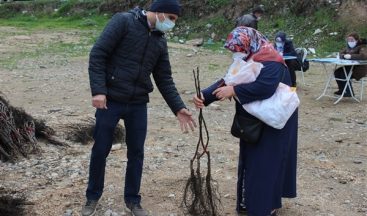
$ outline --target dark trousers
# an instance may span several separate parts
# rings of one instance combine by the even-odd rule
[[[129,104],[119,103],[112,101],[108,101],[107,104],[108,109],[97,109],[96,114],[96,124],[94,134],[94,138],[95,142],[92,150],[90,162],[89,177],[88,187],[86,193],[87,200],[98,200],[101,196],[103,191],[105,174],[106,159],[111,149],[113,138],[113,134],[116,126],[120,119],[124,120],[126,133],[127,155],[128,160],[126,170],[125,179],[124,198],[126,203],[140,203],[141,197],[139,193],[140,189],[142,174],[144,155],[144,146],[147,130],[147,104]]]
[[[296,181],[297,159],[297,138],[298,113],[297,109],[290,118],[284,128],[280,130],[265,125],[259,142],[254,145],[247,144],[242,140],[240,140],[238,168],[237,191],[237,201],[236,210],[240,213],[246,210],[248,216],[269,216],[271,211],[282,207],[282,197],[291,198],[296,197]]]
[[[296,77],[296,68],[298,63],[297,60],[288,60],[286,61],[285,61],[288,68],[288,70],[290,74],[292,85],[292,87],[296,87],[297,86]]]
[[[335,70],[334,74],[335,78],[343,79],[347,79],[346,78],[343,67],[341,67],[336,70]],[[347,81],[336,80],[338,87],[340,93],[342,93],[343,89],[345,88],[346,82]],[[352,66],[345,66],[347,74],[350,71],[351,67]],[[350,95],[351,93],[349,89],[349,88],[346,89],[346,93],[348,96],[348,94]],[[349,83],[351,87],[353,93],[353,91],[352,84],[353,83],[349,82]]]

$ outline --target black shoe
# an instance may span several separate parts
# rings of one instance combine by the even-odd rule
[[[343,92],[339,90],[333,93],[336,95],[341,95],[342,93]]]
[[[148,213],[142,208],[140,204],[131,203],[127,203],[126,205],[127,207],[131,212],[132,216],[148,216]]]
[[[346,93],[345,93],[343,97],[352,97],[352,94],[348,92]]]
[[[347,91],[347,92],[344,93],[343,97],[351,97],[354,95],[352,94],[351,93]],[[342,93],[342,91],[338,91],[334,92],[334,94],[340,96]]]
[[[82,211],[82,216],[91,216],[95,214],[98,201],[99,200],[87,200],[86,204],[83,206]]]

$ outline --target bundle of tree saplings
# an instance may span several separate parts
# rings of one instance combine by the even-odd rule
[[[37,143],[37,138],[44,138],[50,143],[64,146],[68,144],[59,141],[55,136],[54,138],[55,131],[51,128],[47,126],[44,121],[35,119],[30,115],[26,113],[23,109],[11,106],[0,91],[0,161],[15,161],[20,158],[24,157],[28,157],[28,155],[34,153],[38,153],[40,149]]]

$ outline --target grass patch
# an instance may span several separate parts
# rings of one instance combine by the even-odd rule
[[[86,56],[88,55],[92,46],[95,42],[99,35],[100,31],[97,30],[93,31],[83,31],[73,32],[73,34],[77,34],[75,41],[65,41],[57,39],[48,39],[44,42],[39,42],[36,47],[31,44],[25,43],[23,46],[20,42],[19,51],[7,52],[0,60],[0,68],[5,68],[11,70],[16,68],[25,64],[26,65],[32,67],[38,67],[37,63],[32,66],[32,62],[38,62],[40,65],[57,63],[59,59],[67,59],[75,57]],[[30,36],[32,39],[32,31],[23,30],[21,34]],[[15,35],[11,32],[6,34],[1,33],[0,36],[10,36]],[[42,34],[47,34],[43,32]],[[37,34],[39,33],[35,32]]]
[[[316,48],[316,55],[312,57],[324,57],[340,50],[345,47],[345,42],[344,38],[347,33],[357,30],[360,35],[365,38],[367,37],[367,26],[362,23],[360,26],[352,25],[337,19],[338,13],[333,9],[321,8],[311,15],[296,16],[289,13],[265,16],[263,20],[259,21],[259,31],[268,37],[270,41],[273,41],[275,34],[279,31],[285,31],[293,40],[295,47]],[[198,20],[197,19],[189,18],[179,22],[179,31],[175,31],[175,34],[187,39],[198,38],[202,38],[206,41],[210,38],[212,33],[216,34],[214,40],[216,45],[206,45],[203,47],[213,50],[218,50],[222,45],[221,41],[226,38],[228,34],[234,27],[233,21],[225,19],[220,13],[211,17]],[[314,35],[316,29],[320,29],[322,32]],[[217,45],[218,42],[221,46]]]
[[[0,67],[12,70],[16,68],[25,60],[33,60],[46,61],[51,64],[51,59],[68,59],[74,57],[86,56],[90,53],[91,46],[90,44],[80,43],[65,43],[59,42],[57,43],[40,45],[38,48],[30,51],[24,51],[12,53],[5,57],[0,59]]]
[[[232,21],[226,19],[222,16],[218,15],[210,18],[204,18],[199,20],[192,18],[181,20],[177,23],[177,27],[173,33],[181,38],[184,38],[188,40],[198,38],[204,38],[204,41],[206,41],[210,38],[212,38],[214,32],[214,41],[217,42],[222,40],[226,38],[227,34],[233,29],[234,25]]]
[[[204,42],[203,47],[210,50],[215,51],[223,52],[223,53],[227,50],[222,46],[224,46],[224,42],[218,41],[220,42],[211,42],[211,41],[210,39],[208,44],[208,41]]]
[[[230,0],[208,0],[208,5],[214,9],[217,9],[222,7],[228,5],[229,2],[230,4]]]
[[[273,17],[267,17],[259,22],[259,30],[269,38],[272,41],[277,31],[285,31],[288,35],[293,36],[293,40],[296,47],[312,47],[323,52],[334,52],[336,47],[339,49],[344,45],[339,42],[335,47],[336,42],[339,40],[343,43],[343,38],[339,38],[335,39],[335,36],[327,38],[325,35],[339,28],[342,25],[337,25],[337,27],[331,29],[327,29],[327,31],[320,35],[313,35],[315,29],[324,27],[328,23],[332,23],[335,21],[330,18],[326,21],[322,17],[326,16],[327,12],[320,12],[315,18],[309,17],[294,16],[287,14],[287,16],[278,15]],[[206,41],[211,38],[213,33],[215,34],[214,40],[214,44],[205,43],[204,47],[214,51],[223,50],[223,40],[225,40],[229,32],[231,32],[234,28],[234,22],[218,15],[208,18],[204,18],[199,20],[190,18],[179,22],[178,24],[179,30],[174,33],[184,39],[202,38]]]
[[[324,57],[334,52],[337,52],[345,47],[345,35],[350,32],[355,31],[356,28],[361,36],[367,37],[367,26],[351,26],[339,20],[335,19],[337,15],[335,10],[323,8],[317,11],[311,16],[297,16],[289,14],[285,15],[281,15],[268,19],[261,20],[259,23],[259,30],[265,34],[272,41],[277,31],[283,31],[293,38],[294,47],[316,48],[316,57]],[[320,29],[320,33],[315,34],[315,30]]]
[[[80,43],[67,43],[59,42],[61,43],[52,44],[41,49],[44,53],[41,55],[45,55],[60,54],[64,54],[70,57],[73,57],[84,56],[88,54],[91,48],[91,46],[90,44]],[[38,53],[40,51],[39,49]]]
[[[100,15],[97,10],[97,6],[102,3],[97,0],[71,0],[67,1],[45,0],[36,0],[31,2],[16,2],[0,5],[0,14],[6,14],[0,16],[5,18],[0,18],[0,26],[11,26],[20,28],[28,31],[48,29],[69,29],[92,30],[101,31],[104,27],[112,14]],[[267,36],[272,41],[277,31],[285,31],[288,35],[292,37],[295,47],[316,48],[317,57],[323,57],[328,55],[333,52],[337,52],[345,46],[344,38],[346,34],[357,29],[362,37],[367,37],[367,26],[363,23],[358,26],[347,23],[337,19],[338,15],[334,9],[320,8],[312,14],[295,16],[291,13],[286,11],[282,14],[272,15],[265,15],[263,20],[259,21],[259,30]],[[209,0],[208,3],[214,13],[209,16],[204,18],[199,19],[192,17],[181,19],[180,18],[173,33],[173,38],[177,38],[187,40],[198,38],[203,38],[205,42],[204,47],[214,51],[223,51],[223,41],[234,27],[234,21],[226,19],[221,12],[214,12],[220,8],[230,4],[230,0]],[[322,33],[314,34],[316,29],[320,29]],[[91,43],[95,41],[96,36],[93,36]],[[23,13],[22,11],[29,8],[30,10]],[[209,39],[213,39],[213,43],[209,43]],[[11,9],[12,12],[5,12]],[[30,11],[33,7],[34,11]]]
[[[62,16],[67,15],[74,16],[72,15],[86,16],[95,15],[99,13],[98,9],[102,2],[104,1],[94,0],[41,0],[34,0],[30,1],[21,1],[9,2],[4,4],[0,4],[0,18],[10,18],[18,15],[19,14],[24,14],[36,16]]]
[[[88,17],[71,16],[59,17],[40,17],[24,15],[20,15],[6,19],[2,18],[0,20],[0,26],[10,26],[23,28],[28,30],[33,29],[37,30],[40,29],[74,29],[89,30],[93,29],[100,30],[105,26],[107,22],[110,18],[109,16],[98,16],[96,15]]]
[[[0,58],[0,66],[1,68],[5,68],[11,70],[17,67],[18,64],[21,60],[30,58],[34,58],[39,55],[34,51],[21,51],[23,52],[19,52],[8,54],[6,57]]]
[[[52,59],[69,59],[75,57],[87,56],[90,50],[91,46],[82,45],[78,44],[66,43],[58,43],[46,46],[41,46],[37,49],[33,50],[29,52],[28,51],[24,51],[13,53],[7,56],[0,59],[0,68],[4,68],[10,70],[16,69],[24,60],[28,61],[30,60],[36,62],[44,62],[39,65],[54,63],[58,64],[58,62],[53,62]],[[31,67],[38,67],[38,65],[34,65]]]

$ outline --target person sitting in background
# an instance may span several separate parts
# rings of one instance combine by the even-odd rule
[[[262,6],[258,6],[253,9],[251,14],[246,14],[236,19],[236,27],[240,26],[244,26],[253,28],[257,30],[258,28],[257,22],[262,18],[260,17],[264,14],[264,10]]]
[[[362,42],[362,40],[357,33],[354,32],[347,35],[346,39],[347,45],[339,54],[341,59],[354,60],[367,60],[367,48],[366,44]],[[367,75],[367,65],[357,65],[359,66],[354,66],[353,71],[351,78],[358,80]],[[334,73],[335,78],[340,79],[346,79],[346,75],[342,66],[341,68],[336,69]],[[341,95],[346,85],[346,81],[336,80],[338,87],[338,91],[334,92],[337,95]],[[351,89],[347,88],[344,96],[349,97],[353,95],[353,91],[351,83],[350,84]],[[345,66],[346,72],[348,73],[352,66]]]
[[[282,55],[283,56],[297,56],[297,54],[294,48],[293,43],[291,40],[287,39],[286,33],[282,32],[278,32],[275,36],[275,42],[274,46],[278,53]],[[295,59],[291,59],[293,60],[287,60],[285,61],[288,67],[289,72],[291,77],[292,87],[296,87],[296,76],[295,72],[298,64],[299,64],[297,60]]]

